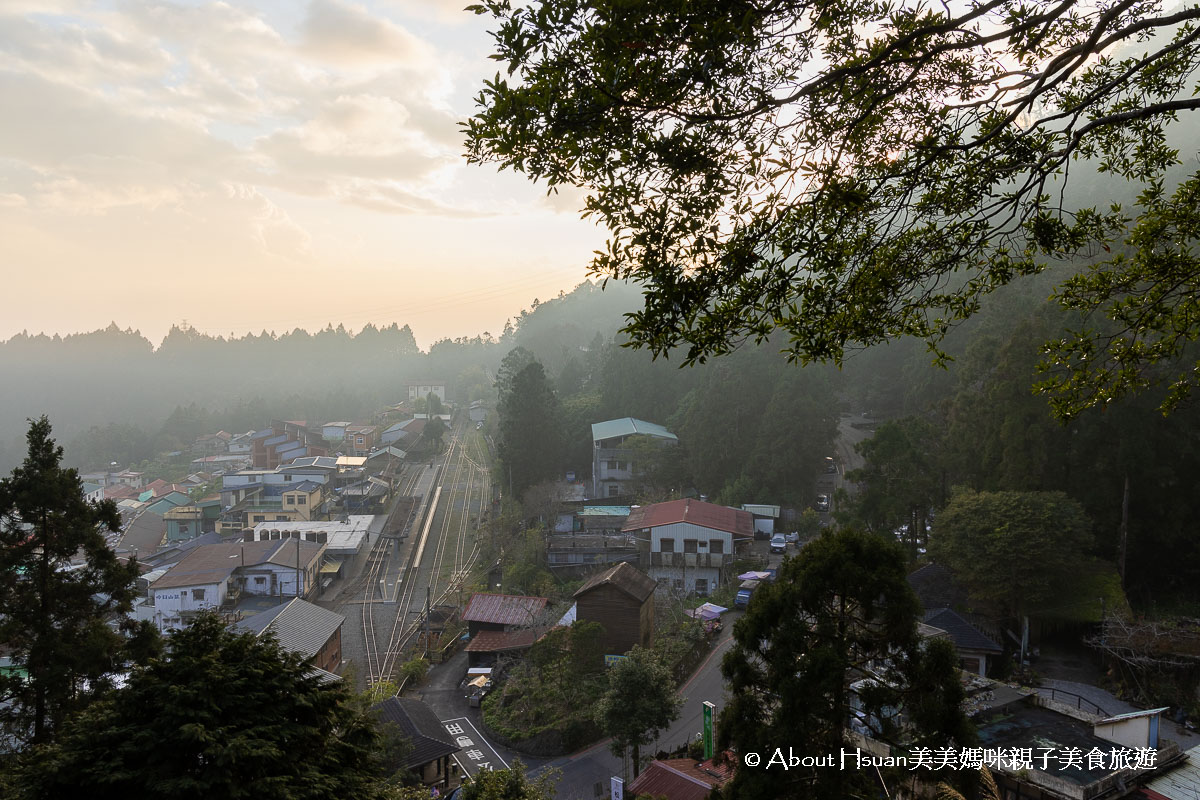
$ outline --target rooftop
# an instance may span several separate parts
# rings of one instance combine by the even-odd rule
[[[753,517],[749,512],[708,503],[693,499],[682,499],[652,505],[633,508],[622,530],[631,531],[684,522],[749,538],[753,536]]]
[[[634,567],[627,563],[621,563],[591,577],[574,593],[573,597],[578,598],[582,595],[604,585],[611,585],[637,601],[641,602],[653,595],[657,586],[657,581]]]
[[[1068,766],[1058,756],[1073,747],[1085,754],[1095,748],[1106,754],[1113,749],[1115,743],[1093,735],[1091,724],[1039,706],[1018,702],[994,709],[976,717],[979,746],[987,748],[1030,748],[1038,756],[1035,762],[1039,771],[1082,787],[1094,783],[1117,771],[1109,768],[1106,760],[1104,766],[1090,766],[1085,756],[1081,764]],[[1047,757],[1047,768],[1041,769],[1042,755],[1047,749],[1051,750]]]
[[[475,634],[465,648],[466,652],[478,652],[489,653],[523,649],[531,647],[536,639],[535,632],[531,630],[516,630],[512,631],[481,631]]]
[[[586,506],[574,513],[578,516],[595,517],[627,517],[631,512],[631,506]]]
[[[452,739],[430,707],[418,700],[398,697],[390,697],[372,707],[382,722],[395,725],[403,735],[411,741],[412,749],[405,759],[402,768],[411,769],[457,752],[460,748]]]
[[[1200,800],[1200,747],[1195,747],[1185,752],[1187,760],[1184,764],[1161,775],[1148,782],[1145,788],[1156,793],[1153,797],[1171,800]]]
[[[627,788],[631,794],[669,798],[671,800],[705,800],[713,789],[723,785],[731,776],[730,767],[726,764],[718,766],[709,761],[697,762],[691,759],[668,759],[652,761],[646,768]]]
[[[927,625],[946,631],[950,636],[957,648],[965,650],[971,650],[998,653],[1002,652],[1003,648],[972,625],[964,618],[956,612],[948,608],[928,610],[925,614],[924,621]]]
[[[152,584],[152,589],[160,589],[216,583],[226,579],[239,567],[270,563],[287,567],[296,567],[298,557],[301,564],[307,566],[319,557],[324,548],[324,544],[290,539],[255,542],[235,542],[207,545],[195,548],[171,568],[167,573]]]
[[[520,596],[486,593],[476,593],[471,598],[463,615],[463,619],[469,622],[476,622],[509,625],[530,625],[546,607],[547,599],[542,597]]]
[[[325,533],[327,549],[330,555],[342,554],[358,551],[369,532],[369,527],[374,518],[372,515],[349,515],[346,521],[267,521],[256,524],[254,528],[255,539],[259,538],[261,531],[298,531],[302,537],[308,533]]]
[[[310,657],[314,657],[344,623],[345,617],[299,598],[294,598],[288,602],[250,617],[239,623],[238,627],[261,635],[269,629],[285,649]]]
[[[592,440],[597,441],[625,437],[637,434],[652,436],[652,437],[677,441],[677,436],[662,426],[654,423],[627,417],[592,424]]]

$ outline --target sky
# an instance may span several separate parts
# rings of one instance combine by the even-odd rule
[[[552,196],[520,175],[466,163],[458,122],[471,115],[482,80],[495,74],[487,17],[464,12],[469,0],[147,1],[0,0],[0,275],[0,341],[22,331],[69,334],[108,326],[138,329],[155,343],[180,322],[212,335],[374,324],[409,323],[423,347],[440,338],[500,332],[506,319],[585,280],[591,253],[603,246],[604,232],[579,217],[579,194]]]

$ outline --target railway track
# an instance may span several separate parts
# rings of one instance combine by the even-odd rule
[[[397,500],[382,528],[381,533],[369,552],[367,562],[360,577],[355,584],[355,594],[362,593],[362,609],[361,613],[368,677],[377,674],[378,658],[376,645],[374,610],[379,592],[380,576],[388,560],[388,551],[396,541],[394,537],[386,534],[400,533],[410,525],[418,507],[416,503],[407,503]],[[404,479],[401,498],[410,496],[419,481],[421,470],[412,470],[410,475]],[[402,515],[407,517],[401,522],[396,518]]]
[[[475,533],[490,492],[489,470],[470,455],[473,448],[484,462],[487,456],[472,428],[462,423],[453,431],[438,484],[434,489],[414,550],[399,579],[394,597],[395,609],[385,643],[377,631],[373,606],[379,603],[364,601],[364,632],[368,679],[371,684],[392,680],[398,662],[421,627],[427,608],[442,603],[468,576],[479,554]]]

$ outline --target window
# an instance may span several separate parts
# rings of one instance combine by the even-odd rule
[[[266,581],[266,578],[262,576],[256,576],[255,579],[255,585],[265,585]]]
[[[708,580],[703,578],[697,578],[695,582],[695,593],[698,595],[708,595]]]
[[[660,541],[660,551],[666,553],[674,553],[674,538],[662,538]]]
[[[253,515],[253,523],[260,523],[265,521],[265,515]]]
[[[292,475],[288,474],[285,474],[284,478],[285,482],[289,482],[292,481]]]
[[[192,590],[193,599],[198,600],[205,600],[205,589],[201,588],[197,588]]]
[[[289,519],[290,518],[286,515],[276,515],[275,521],[288,521]]]
[[[691,539],[685,539],[683,542],[684,547],[683,552],[688,553],[697,553],[697,540]]]
[[[709,552],[712,554],[724,554],[724,542],[720,539],[709,540]]]
[[[307,497],[304,495],[297,495],[294,502],[298,505],[306,505],[307,501]]]
[[[296,496],[288,495],[285,498],[285,503],[292,504],[296,502],[295,497]]]
[[[620,487],[617,485],[608,485],[608,497],[614,497],[619,496],[620,492]]]

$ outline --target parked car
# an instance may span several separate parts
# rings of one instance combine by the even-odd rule
[[[837,470],[835,459],[832,457],[825,457],[825,473],[835,473]]]
[[[787,542],[785,536],[782,534],[776,534],[771,538],[770,547],[771,553],[786,553]]]
[[[827,512],[830,508],[830,499],[828,495],[824,494],[821,494],[817,496],[815,504],[815,509],[820,512]]]
[[[735,606],[744,607],[748,604],[754,592],[761,583],[757,580],[745,580],[740,586],[735,598]]]

